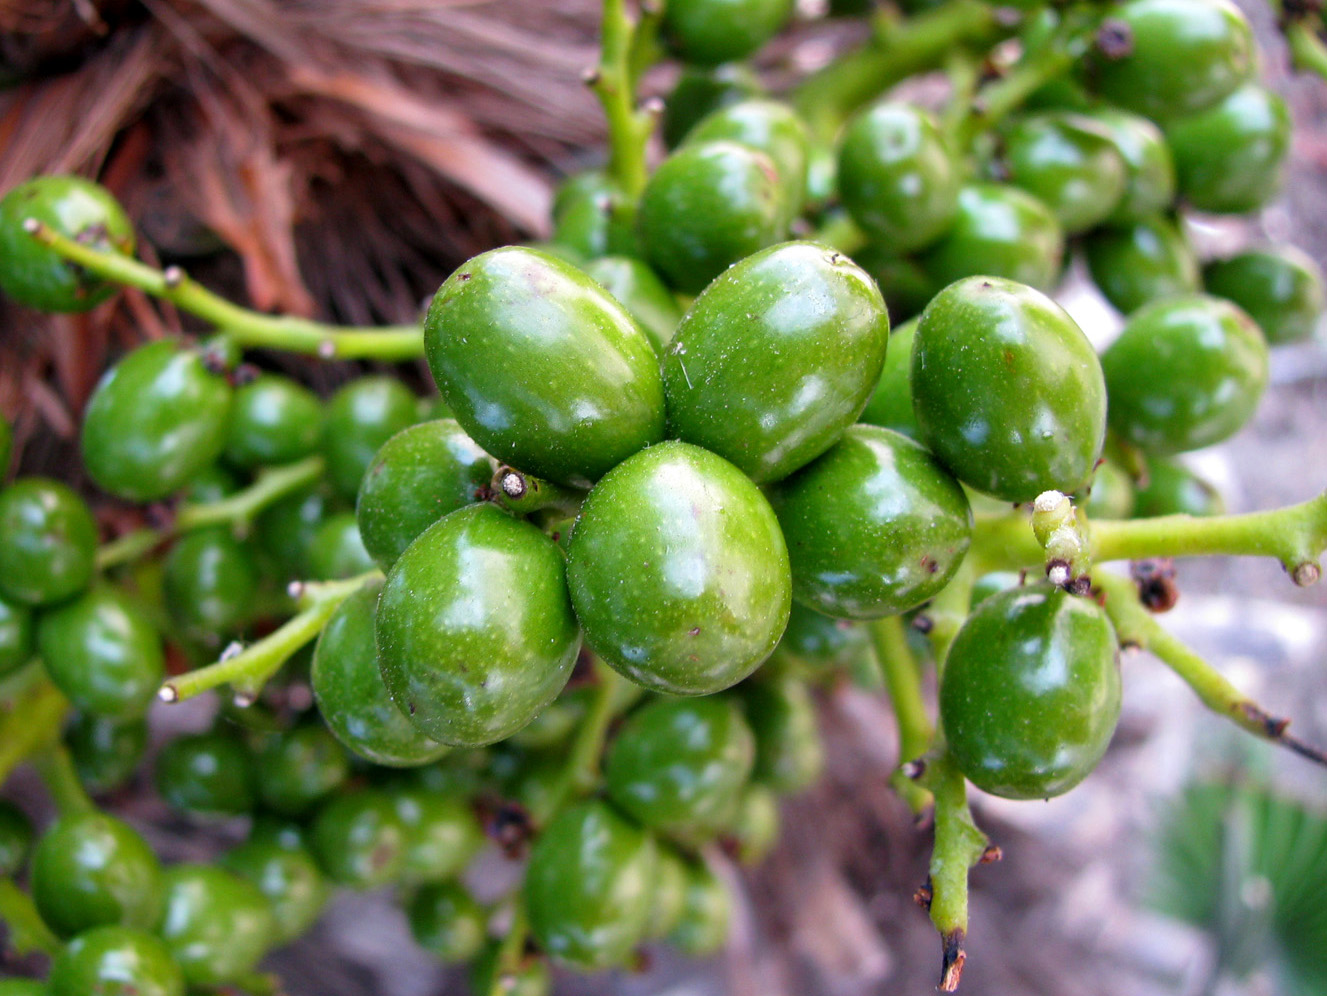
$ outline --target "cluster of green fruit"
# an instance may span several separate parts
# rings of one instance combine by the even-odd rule
[[[676,147],[648,176],[620,167],[571,177],[557,195],[550,243],[493,249],[461,265],[433,296],[418,343],[441,396],[423,400],[389,376],[360,377],[325,402],[293,379],[244,364],[242,346],[283,346],[283,326],[254,315],[200,343],[153,341],[126,354],[100,380],[82,417],[81,452],[91,482],[117,500],[177,503],[165,527],[103,545],[86,501],[61,482],[22,476],[0,491],[0,691],[48,780],[62,815],[36,842],[22,812],[0,808],[0,872],[29,884],[0,891],[0,915],[25,942],[54,955],[47,982],[0,982],[0,994],[176,996],[231,985],[261,991],[257,961],[313,924],[332,887],[397,887],[418,943],[447,961],[473,961],[479,994],[548,992],[548,960],[587,970],[626,965],[653,939],[702,955],[723,945],[731,897],[711,861],[716,843],[757,862],[777,837],[778,795],[810,786],[824,761],[812,691],[880,654],[904,734],[901,759],[957,769],[957,790],[934,781],[938,864],[968,866],[976,855],[940,853],[964,780],[1007,798],[1048,798],[1076,786],[1104,755],[1120,712],[1119,642],[1110,604],[1085,574],[1090,535],[1063,496],[1091,520],[1219,511],[1216,496],[1170,457],[1226,439],[1249,420],[1267,381],[1267,344],[1307,337],[1324,305],[1321,275],[1301,253],[1276,248],[1198,267],[1175,210],[1250,211],[1276,192],[1290,128],[1281,100],[1251,81],[1255,53],[1247,22],[1223,0],[1130,0],[1111,8],[1027,9],[1018,22],[1020,59],[985,92],[959,67],[945,115],[891,99],[871,104],[823,141],[783,102],[752,93],[753,75],[736,66],[787,23],[788,0],[672,0],[650,23],[690,65],[668,103],[664,131]],[[119,279],[180,303],[181,276],[131,263],[132,225],[105,189],[73,177],[39,177],[0,199],[0,287],[17,302],[52,311],[86,310],[107,299]],[[162,867],[137,832],[87,801],[130,779],[145,751],[147,707],[223,684],[236,692],[211,730],[171,740],[154,762],[159,797],[189,818],[252,816],[249,838],[213,866]],[[1102,356],[1048,293],[1061,277],[1066,236],[1079,236],[1095,280],[1128,321]],[[487,909],[458,881],[489,835],[526,861],[521,889]],[[919,696],[922,672],[897,621],[931,630],[940,732],[933,736]],[[981,522],[1025,520],[1035,502],[1032,554],[991,543]],[[950,918],[949,879],[936,878],[934,917],[948,939],[966,923]],[[230,641],[216,663],[166,680],[166,642],[199,665]],[[1049,580],[1029,583],[1016,570],[1046,567]]]

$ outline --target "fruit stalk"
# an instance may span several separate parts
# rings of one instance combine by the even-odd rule
[[[656,111],[648,107],[636,105],[636,79],[643,66],[645,48],[637,44],[638,32],[643,26],[630,16],[624,0],[603,0],[601,25],[601,54],[598,66],[587,75],[587,81],[600,100],[608,125],[609,158],[606,171],[621,187],[631,202],[637,200],[647,180],[646,145],[654,126]]]
[[[62,814],[94,811],[96,807],[81,783],[69,751],[61,742],[55,742],[34,757],[35,765],[55,804],[57,811]]]
[[[901,765],[921,757],[929,748],[934,737],[934,727],[927,712],[916,662],[907,642],[902,617],[894,614],[874,621],[869,626],[873,648],[894,710],[899,730],[899,760]],[[931,794],[900,769],[891,776],[891,784],[915,813],[920,814],[931,803]]]
[[[44,678],[12,700],[12,706],[0,719],[0,786],[6,781],[11,771],[31,755],[57,738],[69,708],[68,699],[49,681]]]
[[[43,921],[28,893],[24,892],[9,878],[0,879],[0,921],[8,927],[7,945],[21,956],[38,950],[52,957],[59,953],[63,946],[58,938]]]

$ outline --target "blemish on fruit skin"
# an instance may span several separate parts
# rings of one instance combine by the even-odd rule
[[[694,637],[698,636],[701,632],[701,628],[697,626],[688,630],[688,635]]]

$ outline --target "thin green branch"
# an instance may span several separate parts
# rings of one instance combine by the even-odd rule
[[[1148,650],[1181,678],[1208,708],[1259,738],[1285,747],[1311,760],[1327,765],[1327,754],[1287,734],[1289,720],[1272,715],[1252,701],[1193,650],[1166,630],[1140,603],[1133,582],[1116,575],[1101,572],[1094,579],[1095,586],[1105,594],[1104,606],[1121,643]]]
[[[8,711],[0,717],[0,785],[4,784],[15,767],[40,750],[57,741],[69,709],[69,703],[63,694],[47,679],[43,678],[15,697]]]
[[[57,741],[34,756],[35,765],[50,794],[60,815],[93,811],[97,807],[84,788],[75,768],[72,757],[63,743]]]
[[[511,903],[511,922],[494,961],[493,973],[486,996],[510,996],[513,990],[511,980],[519,976],[529,930],[529,924],[523,897],[519,891],[513,895]]]
[[[599,99],[608,123],[609,158],[607,172],[619,185],[630,202],[635,203],[644,187],[647,178],[646,145],[655,125],[656,113],[650,108],[636,105],[636,81],[645,68],[644,61],[648,48],[639,46],[637,40],[637,23],[627,10],[626,0],[604,0],[602,8],[600,62],[587,78]]]
[[[9,946],[20,956],[39,951],[53,957],[60,952],[63,946],[60,940],[43,921],[30,896],[19,888],[11,879],[3,878],[0,882],[0,921],[7,925]]]
[[[891,785],[917,815],[924,812],[932,802],[931,793],[902,771],[902,765],[920,758],[930,747],[935,733],[924,699],[917,662],[908,644],[902,616],[888,616],[871,622],[869,628],[872,644],[894,711],[899,730],[899,768],[891,777]]]
[[[1297,70],[1314,74],[1327,81],[1327,45],[1314,31],[1310,24],[1304,21],[1295,21],[1285,26],[1284,31],[1290,52],[1292,65]]]
[[[271,316],[248,310],[223,299],[189,278],[178,266],[162,271],[127,256],[80,244],[33,218],[24,223],[29,235],[65,259],[106,280],[138,289],[167,301],[225,331],[238,346],[245,348],[266,348],[319,356],[325,359],[373,359],[390,362],[414,359],[423,355],[422,329],[418,326],[398,326],[378,328],[342,327],[291,316]]]

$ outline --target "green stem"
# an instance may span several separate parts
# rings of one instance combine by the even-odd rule
[[[497,503],[518,516],[523,516],[547,509],[559,512],[566,516],[576,516],[587,494],[585,491],[566,487],[524,473],[509,466],[501,466],[495,474],[491,488]]]
[[[340,604],[369,580],[382,577],[381,571],[373,570],[347,580],[329,582],[297,583],[291,587],[298,592],[299,612],[271,634],[233,655],[225,655],[215,663],[166,681],[157,694],[162,701],[172,703],[184,700],[225,684],[232,684],[246,700],[252,701],[265,683],[294,654],[317,636]]]
[[[94,811],[96,807],[84,788],[79,778],[69,751],[63,744],[57,741],[34,758],[37,769],[47,787],[60,815]]]
[[[486,996],[509,996],[512,990],[509,981],[519,975],[529,928],[528,918],[522,895],[517,891],[512,900],[512,921],[495,958],[492,979]]]
[[[215,525],[232,525],[246,531],[255,517],[269,506],[321,478],[325,467],[324,458],[316,455],[288,465],[262,469],[248,487],[219,501],[204,503],[184,503],[178,507],[172,525],[162,529],[141,529],[133,531],[101,547],[97,553],[97,565],[100,570],[107,570],[139,558],[172,536]]]
[[[10,709],[0,719],[0,785],[4,784],[15,767],[43,748],[57,741],[69,708],[68,700],[49,680],[43,679],[27,689],[15,699]]]
[[[1288,735],[1289,720],[1272,715],[1252,701],[1194,651],[1166,630],[1139,601],[1133,582],[1117,575],[1101,572],[1094,579],[1095,586],[1105,593],[1105,608],[1121,643],[1148,650],[1182,679],[1208,708],[1257,737],[1286,747],[1305,757],[1327,765],[1327,754]]]
[[[314,355],[327,359],[373,359],[390,362],[414,359],[423,355],[422,329],[418,326],[398,326],[378,328],[343,327],[291,316],[269,316],[232,304],[195,282],[176,266],[162,271],[124,255],[85,246],[30,218],[25,226],[32,237],[67,260],[100,277],[168,301],[225,331],[238,346],[245,348],[267,348]]]
[[[636,43],[636,22],[628,13],[625,0],[604,0],[602,8],[600,62],[589,79],[601,103],[608,125],[609,157],[607,171],[633,203],[644,188],[648,174],[646,156],[646,146],[655,123],[655,114],[650,110],[636,105],[635,80],[643,68],[644,51]]]
[[[59,939],[43,921],[30,896],[19,888],[11,879],[3,878],[0,882],[0,921],[7,925],[9,946],[21,956],[38,950],[53,957],[60,952],[63,946]]]
[[[1297,21],[1285,26],[1284,31],[1291,56],[1292,66],[1298,70],[1315,74],[1327,81],[1327,46],[1307,22]]]
[[[935,731],[927,711],[916,661],[908,644],[902,616],[888,616],[869,623],[869,630],[873,646],[893,707],[899,730],[899,765],[920,758],[930,747]],[[922,813],[931,803],[931,794],[899,769],[891,777],[891,784],[915,813]]]
[[[993,6],[976,0],[949,0],[941,6],[901,22],[892,20],[889,14],[877,15],[875,35],[858,49],[844,54],[800,83],[792,93],[793,104],[819,140],[831,142],[843,124],[857,110],[899,82],[919,72],[938,68],[955,49],[966,45],[984,49],[1012,32],[1012,26],[1001,25]]]

